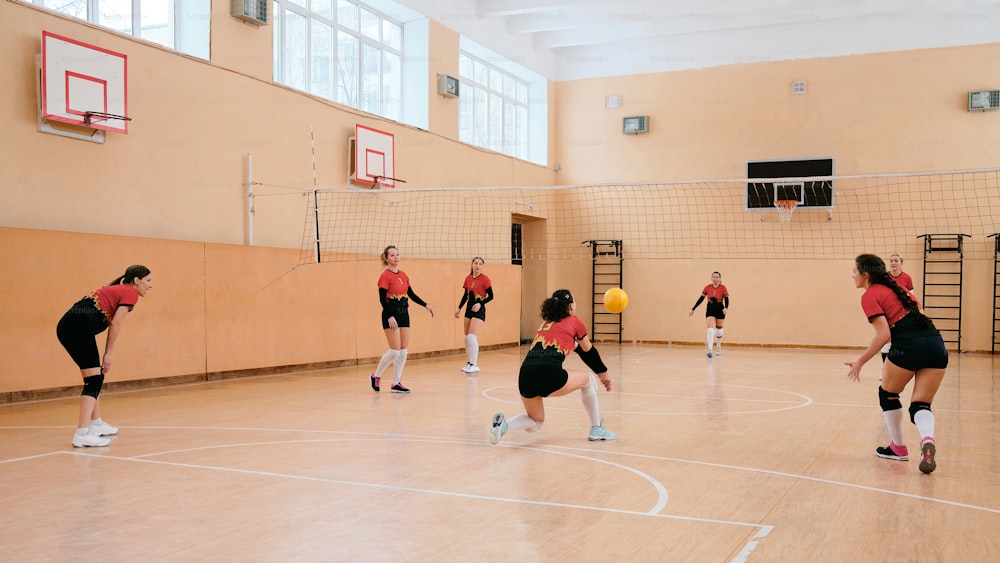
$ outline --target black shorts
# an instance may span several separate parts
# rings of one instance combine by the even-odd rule
[[[887,355],[887,360],[906,370],[915,372],[923,368],[942,369],[947,367],[949,359],[942,337],[938,333],[924,335],[910,338],[904,337],[896,337],[892,339],[890,349]]]
[[[383,329],[389,329],[390,327],[388,320],[391,317],[395,317],[398,328],[406,328],[410,327],[410,320],[407,307],[396,307],[387,311],[383,311],[381,316]]]
[[[102,364],[95,336],[109,327],[105,322],[104,315],[96,306],[91,298],[87,297],[75,304],[63,315],[58,324],[56,330],[58,340],[81,370],[101,367]]]
[[[518,385],[520,395],[525,398],[546,397],[565,386],[568,380],[568,373],[563,369],[561,360],[557,362],[550,359],[534,359],[530,358],[525,360],[520,369]]]
[[[471,319],[475,318],[480,319],[485,322],[486,318],[486,310],[485,305],[481,305],[479,311],[472,311],[471,304],[467,305],[465,313],[465,318]]]
[[[724,308],[723,303],[718,301],[708,301],[706,308],[706,317],[713,317],[720,320],[725,320]]]

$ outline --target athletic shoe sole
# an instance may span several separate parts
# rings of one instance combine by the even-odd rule
[[[932,442],[925,442],[921,447],[921,459],[919,465],[920,471],[926,474],[932,473],[936,468],[936,463],[935,459],[936,451],[936,445]]]

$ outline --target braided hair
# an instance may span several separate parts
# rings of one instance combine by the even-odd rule
[[[912,317],[917,320],[920,327],[925,328],[933,325],[932,321],[920,311],[919,305],[911,297],[907,290],[899,286],[893,278],[889,275],[884,262],[880,257],[870,254],[860,254],[855,261],[858,272],[868,274],[870,284],[881,284],[891,289],[899,299],[907,312],[916,316]]]
[[[567,289],[561,289],[554,292],[552,296],[544,301],[541,306],[541,317],[546,321],[553,322],[557,322],[569,316],[570,316],[569,305],[574,302],[572,294]]]

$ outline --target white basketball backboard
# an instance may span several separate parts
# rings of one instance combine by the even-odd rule
[[[42,35],[41,106],[43,118],[98,129],[123,133],[128,133],[127,84],[127,59],[126,55],[98,47],[76,40],[43,31]]]

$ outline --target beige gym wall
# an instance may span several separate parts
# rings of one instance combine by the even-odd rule
[[[0,287],[5,322],[0,334],[7,360],[0,370],[0,392],[79,385],[79,374],[53,337],[56,320],[71,303],[137,261],[153,268],[157,287],[129,319],[113,381],[373,359],[384,350],[373,283],[380,270],[377,260],[296,267],[306,205],[302,193],[314,186],[310,128],[316,139],[316,186],[345,187],[347,165],[345,142],[358,122],[396,135],[396,170],[409,187],[507,186],[739,177],[746,159],[835,156],[838,174],[992,166],[1000,144],[1000,112],[970,113],[963,110],[966,90],[995,87],[983,81],[1000,57],[998,45],[731,67],[550,85],[550,164],[564,165],[560,172],[457,143],[457,101],[431,95],[430,132],[396,124],[271,83],[271,29],[256,29],[228,16],[222,2],[213,7],[211,63],[199,60],[15,1],[0,2],[1,90],[10,93],[0,108],[7,131],[0,143],[0,260],[6,272]],[[625,286],[633,298],[625,322],[625,340],[698,343],[704,336],[704,314],[686,315],[712,270],[720,270],[734,298],[725,341],[750,345],[864,346],[872,334],[858,307],[860,292],[850,285],[850,261],[826,259],[821,252],[813,260],[677,260],[625,261]],[[129,55],[130,134],[111,134],[103,146],[37,132],[34,66],[44,29]],[[511,343],[535,326],[539,299],[561,286],[581,296],[591,291],[588,261],[527,261],[524,268],[487,264],[497,292],[483,345]],[[403,260],[418,292],[439,310],[432,322],[415,309],[414,353],[457,351],[462,347],[461,323],[452,317],[468,263]],[[963,349],[988,350],[991,344],[992,260],[968,263]],[[437,61],[457,53],[457,34],[432,21],[431,34],[431,74],[454,71],[454,64]],[[247,247],[246,154],[253,154],[255,188],[254,247]],[[650,114],[651,133],[625,137],[620,132],[622,115]],[[901,249],[919,286],[920,254],[912,247],[868,249],[882,254]],[[807,79],[810,94],[796,98],[787,93],[788,81]],[[624,97],[622,110],[604,110],[604,96],[613,93]],[[525,229],[543,238],[553,236],[543,220]],[[590,304],[580,298],[580,316],[590,322]]]

